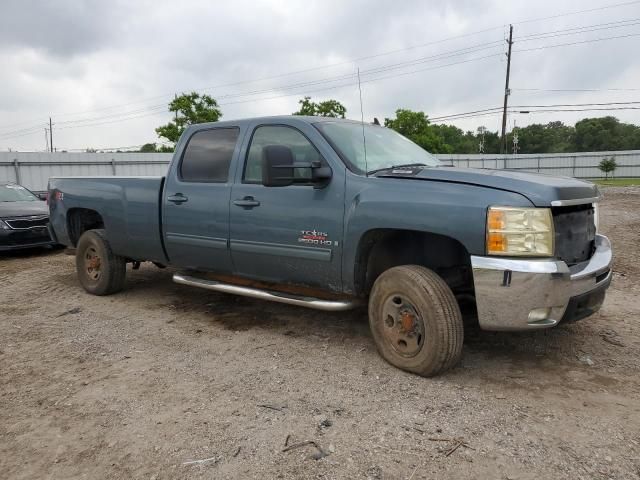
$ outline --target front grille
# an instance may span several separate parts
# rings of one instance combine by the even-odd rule
[[[594,207],[590,204],[560,207],[553,207],[552,210],[554,220],[555,238],[555,247],[556,257],[562,260],[569,265],[573,265],[587,260],[592,256],[596,231],[594,217]]]
[[[43,229],[24,229],[22,230],[10,230],[0,236],[0,247],[9,246],[7,247],[44,243],[48,243],[52,240],[47,230]]]
[[[13,229],[23,229],[42,228],[47,226],[49,219],[47,215],[40,215],[38,216],[33,216],[19,217],[5,220],[9,227]]]

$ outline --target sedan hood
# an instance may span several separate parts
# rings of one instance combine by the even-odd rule
[[[44,201],[22,201],[20,202],[0,202],[0,218],[8,218],[21,216],[40,215],[49,215],[48,207]]]
[[[436,167],[432,168],[398,168],[377,173],[378,177],[409,178],[417,180],[425,180],[466,184],[508,191],[524,195],[536,206],[550,206],[552,201],[584,199],[599,197],[597,185],[570,177],[563,177],[511,170],[493,169],[482,169],[447,167]]]

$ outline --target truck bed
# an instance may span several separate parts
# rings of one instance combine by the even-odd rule
[[[49,181],[49,195],[51,207],[51,224],[59,242],[69,246],[74,246],[75,242],[70,219],[82,209],[96,212],[103,220],[114,253],[135,260],[148,260],[165,263],[167,260],[162,242],[160,197],[165,177],[107,177],[52,177]]]

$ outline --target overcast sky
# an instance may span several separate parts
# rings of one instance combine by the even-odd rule
[[[520,1],[379,1],[361,0],[239,1],[142,1],[2,0],[0,41],[0,149],[45,150],[45,125],[52,116],[54,148],[71,149],[124,147],[159,141],[153,129],[171,118],[165,107],[175,93],[197,90],[214,96],[222,106],[223,119],[293,113],[300,98],[308,94],[315,100],[334,98],[346,105],[348,118],[361,118],[355,69],[360,68],[365,119],[391,117],[398,108],[420,109],[432,117],[501,106],[504,89],[506,38],[509,22],[515,25],[511,78],[511,105],[536,105],[640,101],[640,35],[640,10],[640,1],[601,10],[624,0]],[[625,121],[640,124],[640,110],[509,115],[509,127],[558,119],[571,124],[581,117],[612,114]],[[449,122],[467,130],[482,125],[497,132],[501,114]],[[522,90],[518,89],[566,90],[597,89],[589,92]],[[526,37],[547,32],[546,38]],[[623,36],[627,37],[591,42],[591,40]],[[590,41],[565,47],[559,44]],[[563,15],[585,9],[591,12]]]

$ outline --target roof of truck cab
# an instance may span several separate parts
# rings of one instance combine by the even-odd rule
[[[190,125],[188,128],[199,128],[211,126],[224,126],[231,125],[235,126],[251,122],[275,122],[285,120],[292,120],[305,123],[339,122],[350,123],[362,123],[359,121],[332,117],[310,116],[286,115],[282,115],[278,116],[271,116],[255,117],[231,120],[227,120],[216,122],[203,123]]]

